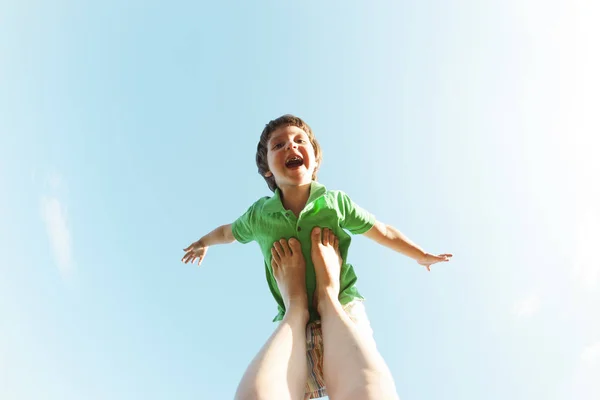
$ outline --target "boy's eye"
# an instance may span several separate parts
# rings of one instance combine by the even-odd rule
[[[273,148],[274,149],[278,149],[282,147],[283,145],[282,143],[278,143],[274,145]]]
[[[306,140],[302,139],[298,139],[297,142],[300,143],[306,143]]]

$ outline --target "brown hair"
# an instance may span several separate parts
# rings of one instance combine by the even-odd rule
[[[274,192],[277,187],[273,176],[267,177],[264,174],[269,171],[267,158],[268,148],[268,142],[273,132],[282,127],[295,126],[303,130],[307,135],[314,149],[315,155],[315,160],[317,165],[313,173],[312,180],[317,180],[317,172],[322,160],[321,148],[308,124],[300,118],[290,114],[286,114],[276,119],[270,121],[263,130],[257,147],[256,158],[256,163],[258,168],[258,172],[266,181],[270,190]]]

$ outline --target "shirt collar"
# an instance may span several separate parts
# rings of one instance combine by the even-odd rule
[[[281,196],[280,191],[277,187],[272,197],[265,201],[263,208],[263,211],[269,213],[284,212],[285,209],[281,201]],[[315,181],[312,181],[311,184],[309,197],[307,201],[307,205],[322,196],[326,193],[326,187]]]

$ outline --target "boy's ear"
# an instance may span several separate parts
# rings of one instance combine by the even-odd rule
[[[272,171],[269,171],[265,172],[264,176],[268,178],[273,176],[274,175],[270,172]]]

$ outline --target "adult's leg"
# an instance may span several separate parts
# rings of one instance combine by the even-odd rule
[[[285,303],[286,311],[284,318],[265,344],[249,365],[238,387],[235,398],[239,400],[290,400],[303,399],[307,377],[306,344],[305,330],[309,316],[307,306],[307,297],[305,285],[305,261],[301,251],[300,243],[295,239],[286,240],[282,239],[279,243],[275,242],[272,252],[272,265],[274,275]]]
[[[338,240],[329,229],[324,229],[322,237],[320,228],[314,228],[311,235],[312,246],[311,255],[317,278],[317,294],[318,310],[320,314],[323,334],[324,360],[324,376],[329,396],[332,400],[369,399],[383,400],[388,399],[398,399],[394,382],[388,367],[376,347],[374,341],[364,336],[344,311],[338,299],[340,288],[339,284],[341,261],[337,247]]]

